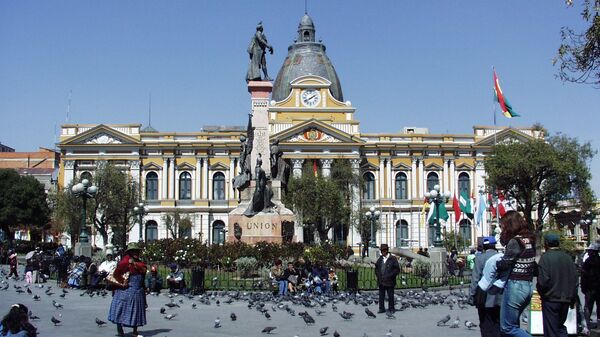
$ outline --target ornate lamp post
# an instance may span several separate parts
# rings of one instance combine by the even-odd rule
[[[580,227],[588,229],[587,230],[587,241],[588,247],[591,243],[592,239],[592,234],[595,229],[597,225],[597,221],[595,212],[593,211],[588,210],[582,217],[582,218],[579,223],[580,223]]]
[[[139,221],[135,224],[138,226],[139,230],[139,241],[142,242],[143,240],[143,229],[142,231],[143,223],[143,216],[147,214],[148,214],[148,210],[143,202],[140,202],[138,205],[133,208],[133,212],[137,217],[137,221]]]
[[[434,204],[436,208],[435,215],[436,229],[434,243],[434,247],[443,247],[441,236],[441,226],[439,216],[439,209],[440,205],[445,204],[449,199],[451,195],[449,191],[444,192],[440,192],[440,186],[436,184],[431,191],[425,193],[425,196],[428,200],[430,204]]]
[[[370,247],[374,248],[378,246],[376,246],[375,233],[375,229],[374,231],[376,221],[379,219],[380,215],[380,211],[376,210],[374,206],[372,206],[365,214],[366,218],[371,222],[371,232],[370,236],[371,238],[370,243]]]
[[[86,219],[86,203],[87,199],[92,198],[96,195],[97,191],[98,190],[96,186],[91,184],[88,179],[84,179],[79,183],[72,187],[72,193],[77,197],[82,198],[82,220],[79,237],[79,241],[76,246],[76,254],[80,255],[91,256],[91,246],[89,243],[89,237],[87,232]]]

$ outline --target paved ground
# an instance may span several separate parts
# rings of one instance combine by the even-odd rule
[[[277,309],[274,313],[270,306],[274,303],[265,303],[272,318],[268,320],[255,309],[248,309],[246,301],[236,301],[231,304],[222,303],[227,297],[217,294],[217,298],[212,299],[210,305],[200,303],[197,296],[191,300],[182,296],[176,296],[173,301],[179,304],[181,308],[167,309],[167,313],[178,313],[174,319],[166,320],[159,309],[171,300],[166,294],[158,296],[148,296],[147,325],[139,329],[142,336],[266,336],[260,331],[267,326],[276,326],[272,336],[319,336],[319,328],[329,326],[328,336],[332,336],[334,329],[342,336],[350,336],[363,337],[365,333],[369,336],[385,336],[391,328],[392,336],[403,335],[407,337],[430,336],[440,335],[444,337],[479,336],[479,329],[469,330],[462,324],[466,319],[477,323],[476,310],[472,307],[460,310],[456,305],[452,311],[447,305],[430,305],[425,308],[410,308],[396,314],[396,319],[387,319],[383,314],[374,319],[367,319],[363,306],[352,303],[346,304],[342,302],[337,303],[339,313],[344,310],[355,313],[355,317],[349,321],[342,319],[339,314],[332,311],[331,302],[322,308],[325,312],[322,316],[317,316],[314,308],[307,308],[287,302],[296,312],[296,316],[292,316],[284,310]],[[44,284],[44,288],[31,287],[32,292],[41,296],[41,301],[34,301],[29,293],[16,293],[14,285],[24,286],[24,282],[9,280],[9,288],[0,292],[0,314],[4,315],[13,303],[24,303],[40,319],[32,323],[38,328],[40,336],[48,337],[61,336],[115,336],[116,327],[111,323],[103,327],[98,327],[95,322],[96,317],[106,321],[112,295],[91,297],[79,290],[70,290],[64,298],[58,297],[63,291],[53,283]],[[453,318],[460,316],[461,324],[459,328],[437,327],[436,322],[449,313]],[[308,327],[297,313],[307,310],[317,323]],[[63,321],[60,325],[54,327],[50,320],[53,315]],[[53,299],[65,306],[62,310],[55,309],[52,304]],[[222,327],[217,329],[213,327],[216,317],[221,319]],[[49,284],[56,293],[50,296],[44,293]],[[231,321],[230,316],[232,312],[238,316],[237,321]],[[373,312],[377,312],[377,304],[368,305]],[[126,336],[131,336],[130,330],[126,329]],[[218,307],[215,302],[219,298],[221,303]],[[192,309],[192,303],[196,303],[196,309]]]

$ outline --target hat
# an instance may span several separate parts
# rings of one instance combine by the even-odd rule
[[[175,263],[170,263],[169,266],[170,269],[177,269],[177,264]]]
[[[554,233],[546,233],[544,236],[544,240],[547,245],[550,246],[556,247],[559,246],[560,238],[560,237],[558,234]]]
[[[386,244],[381,244],[380,246],[380,250],[389,250],[389,246]]]
[[[484,245],[495,245],[497,242],[495,236],[487,236],[483,238],[482,243]]]
[[[142,250],[142,249],[137,242],[132,242],[130,243],[129,243],[126,250],[125,249],[125,253],[128,253],[129,251],[136,250]]]

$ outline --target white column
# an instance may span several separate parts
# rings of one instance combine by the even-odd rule
[[[443,159],[442,181],[442,191],[448,191],[449,189],[449,179],[448,164],[446,159]]]
[[[394,189],[395,181],[392,172],[392,163],[391,158],[387,158],[387,164],[388,184],[388,198],[393,199],[394,199]]]
[[[426,180],[424,176],[424,162],[423,157],[419,158],[419,164],[418,168],[419,174],[418,183],[419,181],[418,190],[418,198],[423,198],[424,195],[425,185]]]
[[[304,160],[305,159],[292,159],[293,169],[293,176],[297,178],[301,177],[302,175],[302,167]]]
[[[64,173],[63,186],[66,187],[73,181],[74,177],[74,171],[75,161],[73,160],[65,160],[64,163]]]
[[[194,179],[195,184],[194,185],[194,199],[201,199],[201,189],[202,183],[201,185],[202,170],[201,172],[202,165],[202,161],[201,157],[196,157],[196,167]]]
[[[417,198],[417,178],[416,180],[417,172],[417,159],[413,158],[412,159],[411,165],[410,180],[411,190],[411,194],[408,198],[413,199]]]
[[[167,158],[163,158],[163,168],[161,174],[161,184],[162,188],[161,193],[161,199],[168,199],[168,181],[169,177],[168,164],[169,159]]]
[[[331,165],[333,161],[332,159],[320,159],[321,164],[322,168],[322,173],[323,177],[329,177],[331,174]]]
[[[170,165],[169,169],[170,173],[169,176],[170,180],[169,187],[169,199],[175,199],[175,181],[178,180],[175,176],[176,172],[175,171],[175,165],[176,165],[175,161],[175,157],[170,158]]]
[[[134,160],[129,162],[130,166],[130,172],[132,180],[136,182],[139,185],[137,186],[141,186],[140,175],[140,161],[138,160]]]
[[[454,159],[450,159],[449,161],[450,165],[450,169],[449,167],[450,173],[450,178],[449,182],[450,184],[449,189],[453,196],[456,189],[456,180],[455,165],[455,161]]]
[[[379,165],[378,180],[378,184],[376,184],[377,188],[375,193],[376,199],[381,199],[385,198],[384,181],[384,175],[385,177],[384,171],[385,169],[384,164],[384,160],[381,158],[379,158]]]
[[[208,159],[209,158],[205,157],[202,160],[202,199],[208,199]]]
[[[235,176],[235,160],[234,158],[230,158],[229,173],[228,172],[229,176],[227,180],[226,178],[226,183],[228,194],[227,192],[226,200],[233,199],[235,198],[235,192],[233,188],[232,180]]]
[[[358,185],[353,184],[351,188],[351,212],[356,213],[360,211],[360,190]],[[357,245],[360,241],[360,236],[356,228],[356,224],[353,225],[355,226],[351,226],[350,235],[348,236],[348,240],[352,246]],[[360,165],[361,159],[350,159],[351,166],[353,174],[358,175],[360,174]]]

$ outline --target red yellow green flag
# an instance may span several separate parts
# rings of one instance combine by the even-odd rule
[[[496,99],[500,106],[502,111],[503,115],[508,118],[519,117],[520,115],[515,112],[509,102],[507,98],[504,96],[499,84],[499,81],[496,73],[494,69],[493,73],[494,81],[494,90]]]

